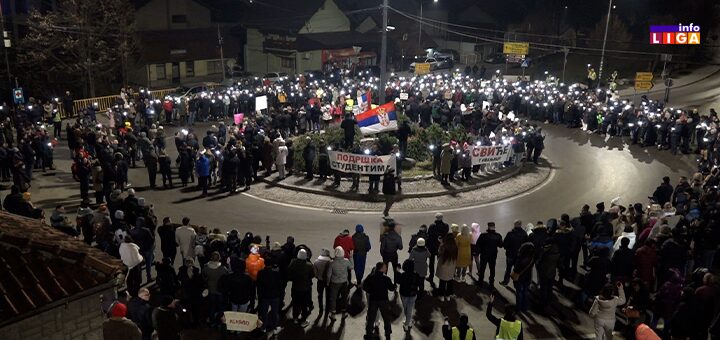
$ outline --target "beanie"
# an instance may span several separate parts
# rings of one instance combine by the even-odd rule
[[[417,242],[417,246],[422,247],[424,247],[426,243],[424,238],[418,238]]]
[[[361,233],[364,232],[364,228],[362,224],[357,224],[355,228],[355,230],[357,233]]]
[[[297,259],[302,260],[307,260],[307,253],[304,249],[300,249],[297,256]]]
[[[124,219],[124,212],[121,210],[117,210],[114,215],[115,219],[121,220]]]
[[[127,308],[125,304],[118,302],[114,304],[110,312],[112,317],[125,317],[127,313]]]

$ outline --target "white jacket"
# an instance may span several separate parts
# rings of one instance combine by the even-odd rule
[[[636,241],[636,236],[634,232],[623,232],[620,237],[618,237],[614,244],[614,248],[613,246],[614,251],[617,251],[620,247],[622,238],[628,238],[630,242],[628,248],[632,250],[634,246]]]
[[[277,164],[283,165],[286,164],[286,160],[288,155],[288,147],[283,145],[278,147],[278,150],[277,155],[275,159]]]
[[[123,242],[119,247],[119,251],[122,262],[130,269],[131,269],[140,264],[144,259],[142,255],[140,254],[138,245],[134,243]]]
[[[181,226],[176,229],[175,237],[176,235],[176,242],[179,246],[179,249],[182,255],[183,255],[187,258],[188,257],[194,258],[194,250],[196,233],[194,229],[189,226]]]

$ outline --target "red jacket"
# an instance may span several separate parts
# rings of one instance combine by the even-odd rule
[[[656,249],[648,246],[644,246],[637,250],[635,256],[635,260],[637,271],[637,277],[646,282],[650,283],[654,282],[655,274],[654,269],[657,263],[658,258]]]
[[[333,245],[333,249],[339,246],[343,248],[344,252],[344,257],[346,258],[350,258],[351,253],[354,249],[354,244],[351,236],[349,235],[343,235],[341,234],[336,237]]]

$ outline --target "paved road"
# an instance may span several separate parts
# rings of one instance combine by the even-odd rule
[[[605,141],[601,137],[559,127],[545,126],[547,136],[545,154],[555,166],[554,180],[530,194],[473,208],[461,208],[445,211],[446,222],[459,224],[477,222],[484,226],[488,221],[495,221],[501,234],[506,234],[515,219],[520,219],[527,223],[559,216],[563,213],[576,214],[584,203],[592,205],[619,196],[621,204],[644,202],[663,176],[668,175],[675,181],[679,175],[688,175],[693,169],[693,156],[673,156],[667,152],[626,145],[623,139],[615,138]],[[317,253],[320,248],[331,246],[334,238],[343,228],[352,229],[358,223],[364,224],[375,248],[368,261],[368,267],[380,259],[377,252],[381,211],[340,214],[292,206],[292,201],[282,205],[256,199],[247,195],[218,195],[200,199],[197,193],[179,189],[164,191],[145,191],[142,187],[147,185],[145,168],[133,169],[130,177],[140,196],[154,203],[158,217],[171,216],[176,222],[183,216],[188,216],[196,223],[219,228],[225,231],[235,228],[242,232],[249,230],[282,242],[286,235],[293,235],[299,243],[306,243]],[[473,287],[461,285],[456,301],[440,304],[433,297],[421,303],[422,327],[413,329],[411,339],[438,339],[443,315],[448,315],[455,321],[460,313],[467,313],[479,333],[478,338],[490,339],[495,329],[484,317],[484,304],[487,300],[487,291],[478,291]],[[528,338],[583,338],[592,333],[592,324],[585,314],[576,312],[565,299],[560,299],[552,308],[561,316],[547,317],[533,314],[526,319],[525,333]],[[70,210],[77,206],[79,191],[76,184],[65,171],[54,174],[35,174],[38,179],[33,186],[33,197],[35,202],[48,209],[62,201]],[[349,318],[343,323],[313,325],[304,338],[323,336],[331,338],[361,339],[364,322],[364,314],[356,318]],[[434,211],[397,213],[394,218],[405,227],[402,233],[405,243],[420,224],[432,223]],[[66,150],[58,149],[58,169],[69,169]],[[299,329],[291,326],[283,334],[282,338],[303,334]],[[504,253],[498,260],[498,278],[504,273]],[[512,300],[512,291],[499,286],[499,294]],[[396,321],[394,331],[397,336],[403,332],[400,323]],[[262,190],[260,184],[252,190]],[[403,252],[401,259],[407,258]]]

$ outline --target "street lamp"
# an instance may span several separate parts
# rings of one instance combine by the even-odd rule
[[[604,34],[603,44],[602,45],[601,58],[599,66],[597,82],[597,87],[599,87],[602,78],[602,74],[604,62],[604,57],[606,45],[610,19],[611,14],[613,0],[609,0],[608,11],[606,21],[606,26]]]

